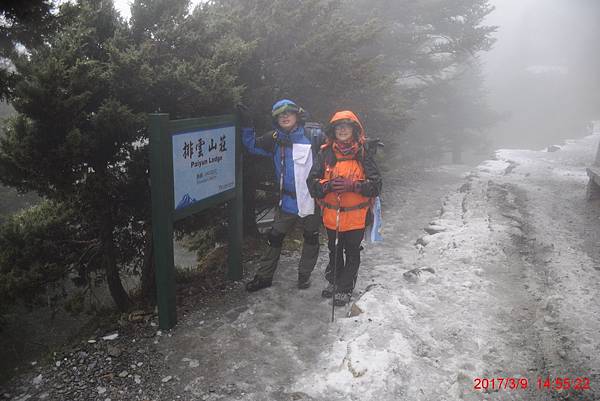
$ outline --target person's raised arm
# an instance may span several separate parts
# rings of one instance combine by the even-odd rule
[[[253,128],[242,128],[242,141],[245,148],[251,153],[256,155],[267,156],[272,156],[274,147],[274,139],[271,131],[270,132],[261,136],[257,137]]]

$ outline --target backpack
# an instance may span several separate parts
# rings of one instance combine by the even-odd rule
[[[321,146],[325,143],[325,135],[322,128],[321,124],[317,122],[306,122],[304,125],[304,135],[309,141],[311,145],[311,149],[313,154],[313,160],[316,160],[316,158]]]

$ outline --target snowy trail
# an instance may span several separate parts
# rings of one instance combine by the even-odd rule
[[[403,170],[404,182],[397,182],[393,171],[385,176],[383,243],[366,247],[352,306],[337,309],[336,322],[330,323],[330,302],[320,297],[327,251],[323,248],[311,289],[301,291],[296,288],[298,254],[284,253],[272,287],[249,295],[240,285],[225,297],[201,301],[205,304],[181,306],[179,324],[172,331],[142,338],[124,338],[120,345],[127,357],[103,363],[98,372],[109,372],[86,383],[79,382],[79,369],[95,369],[96,361],[76,360],[83,354],[108,360],[106,344],[84,344],[65,356],[64,365],[49,365],[23,377],[16,397],[1,395],[11,400],[62,399],[62,387],[83,386],[89,400],[186,400],[277,401],[307,400],[320,401],[413,401],[600,400],[600,201],[585,201],[586,167],[591,164],[600,138],[600,134],[569,142],[558,151],[499,150],[494,157],[469,172],[466,166],[445,167],[410,173]],[[589,389],[538,388],[538,378],[545,379],[568,378],[572,387],[589,385]],[[130,378],[121,375],[124,368],[138,373]],[[122,364],[143,359],[145,363],[126,366]],[[108,380],[101,378],[118,373],[120,377]],[[479,379],[484,389],[474,388]]]
[[[353,307],[338,310],[336,323],[329,323],[330,304],[318,296],[324,281],[317,278],[308,292],[295,289],[297,254],[284,255],[273,287],[250,296],[241,292],[229,304],[214,308],[204,308],[189,315],[161,345],[183,399],[222,400],[425,400],[600,400],[600,273],[599,228],[600,202],[585,202],[585,167],[591,163],[600,135],[569,143],[557,152],[503,150],[461,179],[460,167],[425,172],[419,180],[403,185],[386,180],[384,244],[371,245],[365,250]],[[538,378],[547,378],[569,378],[573,386],[587,384],[581,378],[589,378],[590,390],[538,388]],[[478,379],[487,379],[483,389],[474,389]],[[326,262],[324,253],[319,264],[321,272]],[[422,234],[425,226],[431,234]],[[353,317],[345,317],[352,309]]]
[[[297,274],[297,254],[283,254],[273,287],[250,295],[240,290],[223,304],[206,305],[182,319],[170,337],[164,336],[159,345],[171,369],[166,373],[177,378],[170,385],[178,385],[182,399],[271,400],[286,400],[311,399],[306,392],[293,390],[292,385],[298,377],[311,373],[322,374],[324,366],[320,361],[321,353],[339,340],[341,325],[349,308],[337,308],[335,324],[330,323],[331,303],[320,297],[320,291],[325,285],[323,274],[326,263],[326,249],[322,246],[322,253],[313,277],[311,289],[300,291],[295,287]],[[400,253],[389,258],[385,255],[380,256],[395,266],[398,274],[402,273],[401,253],[408,254],[414,249],[413,242],[429,219],[436,214],[444,194],[455,189],[462,181],[461,174],[468,170],[465,166],[415,173],[402,187],[397,183],[388,181],[389,188],[402,188],[402,192],[394,200],[399,216],[390,212],[390,218],[399,219],[403,222],[387,234],[394,244],[401,244]],[[369,285],[372,275],[368,270],[372,268],[371,261],[365,259],[357,287],[358,291]],[[378,253],[379,249],[375,247],[367,249],[366,254]]]
[[[389,241],[369,257],[372,279],[379,284],[361,298],[356,304],[364,313],[340,323],[344,336],[321,357],[327,368],[325,374],[303,376],[295,386],[318,399],[389,400],[598,400],[600,373],[600,274],[594,267],[598,265],[598,250],[590,238],[598,238],[598,204],[585,202],[585,166],[590,164],[598,142],[598,135],[571,142],[557,153],[526,151],[499,151],[496,160],[487,162],[468,176],[464,185],[445,199],[440,215],[431,228],[436,234],[422,236],[418,251],[402,248],[402,238]],[[589,390],[538,388],[538,378],[569,378],[573,385],[585,386],[587,379],[592,386]],[[403,278],[400,271],[411,268],[432,269],[435,273],[427,271]],[[477,378],[488,380],[487,390],[475,390]],[[397,215],[395,225],[402,225],[402,217]],[[398,265],[389,262],[395,259],[404,262]]]

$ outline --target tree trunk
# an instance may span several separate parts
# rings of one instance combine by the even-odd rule
[[[146,238],[145,243],[144,258],[141,275],[141,283],[142,297],[145,303],[150,306],[156,305],[156,275],[153,254],[153,246],[152,229],[150,225],[146,229]]]
[[[121,311],[126,311],[131,307],[132,303],[122,284],[119,274],[118,268],[115,257],[115,251],[113,235],[113,226],[111,218],[106,216],[103,222],[102,233],[102,246],[103,250],[102,259],[102,264],[106,275],[108,287],[111,295],[117,307]]]

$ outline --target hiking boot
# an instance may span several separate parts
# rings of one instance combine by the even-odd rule
[[[345,306],[350,300],[351,296],[351,292],[339,292],[334,295],[333,302],[335,306]]]
[[[303,274],[299,274],[298,277],[298,284],[297,282],[298,289],[305,289],[309,288],[311,283],[310,279],[310,275]]]
[[[248,292],[254,292],[264,288],[270,287],[272,284],[272,280],[268,279],[262,279],[258,276],[254,276],[253,280],[252,280],[247,283],[246,283],[245,287]]]
[[[321,294],[323,298],[331,298],[333,294],[334,290],[334,288],[333,284],[329,283],[327,287],[324,289],[323,289]]]

